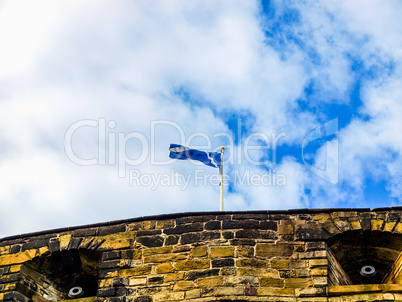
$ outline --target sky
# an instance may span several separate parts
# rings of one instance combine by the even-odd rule
[[[402,2],[365,0],[313,1],[174,1],[42,1],[0,0],[0,237],[56,228],[161,214],[219,210],[219,170],[191,160],[173,160],[169,158],[169,144],[178,144],[202,151],[217,152],[224,146],[224,210],[229,211],[294,209],[301,208],[370,208],[400,206],[402,201],[402,26],[401,18]]]

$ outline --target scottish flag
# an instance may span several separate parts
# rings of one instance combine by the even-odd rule
[[[212,152],[208,152],[192,149],[179,145],[175,144],[171,144],[169,149],[170,153],[169,158],[184,160],[189,159],[196,160],[200,161],[206,165],[213,167],[220,168],[221,166],[221,153]]]

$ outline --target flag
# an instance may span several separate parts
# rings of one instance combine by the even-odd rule
[[[196,160],[200,161],[206,165],[213,167],[220,168],[221,166],[221,153],[213,152],[208,152],[192,149],[179,145],[175,144],[171,144],[169,149],[170,153],[169,158],[184,160],[189,159]]]

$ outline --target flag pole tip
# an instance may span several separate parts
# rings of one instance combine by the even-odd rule
[[[225,148],[223,145],[221,148],[221,152],[222,152],[226,149]]]

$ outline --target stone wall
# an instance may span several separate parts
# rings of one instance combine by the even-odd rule
[[[388,301],[402,301],[402,287],[399,283],[402,278],[399,274],[402,245],[402,212],[400,208],[374,209],[336,209],[242,212],[186,213],[149,217],[34,233],[0,239],[0,299],[7,301],[134,301],[138,302],[163,301]],[[371,280],[361,278],[357,270],[364,264],[374,265],[377,270],[376,278]],[[85,292],[81,298],[71,300],[67,295],[71,287],[81,286]]]

